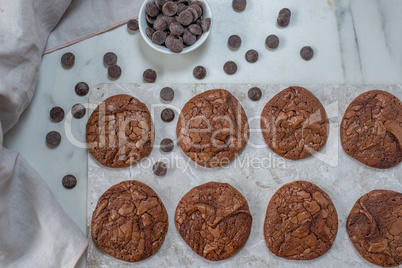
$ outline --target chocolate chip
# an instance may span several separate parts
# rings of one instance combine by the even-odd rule
[[[168,25],[166,21],[160,18],[157,18],[154,23],[153,28],[154,30],[159,31],[165,31],[168,27]]]
[[[61,58],[61,63],[64,67],[69,68],[70,68],[74,65],[75,61],[75,57],[73,53],[69,52],[67,53],[65,53]]]
[[[146,9],[146,14],[147,14],[152,17],[156,17],[159,13],[159,11],[155,4],[150,2],[148,4],[147,2]]]
[[[183,37],[183,41],[186,45],[190,46],[194,44],[196,41],[197,40],[195,35],[193,34],[188,30],[186,30],[185,32],[184,30]]]
[[[266,45],[269,49],[276,49],[278,47],[279,43],[279,38],[275,35],[269,35],[266,39],[265,41]]]
[[[206,18],[208,19],[202,20],[201,25],[202,29],[204,33],[209,31],[211,23],[211,19],[210,18]]]
[[[170,17],[175,15],[177,12],[178,8],[176,3],[171,1],[169,1],[164,4],[162,8],[162,13],[165,15]]]
[[[165,101],[172,101],[174,97],[174,90],[170,87],[165,87],[161,89],[160,94],[160,98]]]
[[[259,56],[258,52],[254,50],[248,50],[245,55],[246,60],[250,63],[254,63],[258,60]]]
[[[183,4],[187,6],[189,5],[189,1],[187,0],[180,0],[176,2],[179,4]]]
[[[154,2],[159,11],[161,11],[164,3],[164,0],[155,0]]]
[[[49,146],[53,147],[59,145],[61,141],[61,136],[59,132],[55,131],[50,131],[46,136],[46,142]]]
[[[240,37],[237,35],[231,35],[228,39],[228,44],[229,48],[234,49],[238,49],[241,45],[242,41]]]
[[[161,112],[161,119],[165,122],[169,122],[173,121],[173,120],[175,116],[173,109],[167,108],[165,109]]]
[[[287,27],[290,21],[290,16],[289,16],[285,13],[281,13],[283,14],[278,15],[277,21],[277,25],[281,27]]]
[[[193,17],[192,22],[195,22],[198,18],[198,14],[196,10],[190,7],[186,9],[188,10],[187,11],[191,12]]]
[[[186,10],[182,12],[181,12],[179,16],[178,17],[177,21],[184,26],[187,26],[191,24],[192,21],[193,23],[193,15],[190,11]]]
[[[171,152],[174,148],[174,142],[170,139],[168,138],[166,138],[162,140],[160,144],[161,150],[164,152]]]
[[[89,90],[89,87],[87,83],[83,82],[80,82],[76,84],[75,89],[76,94],[80,96],[84,96],[88,94]]]
[[[62,184],[65,188],[70,189],[74,188],[76,186],[77,182],[77,181],[76,177],[70,174],[65,176],[64,176],[62,180]]]
[[[149,27],[147,27],[145,33],[146,31],[146,35],[151,39],[152,39],[152,36],[155,32],[155,30]]]
[[[86,109],[85,108],[82,104],[78,103],[73,106],[71,111],[74,118],[80,119],[80,118],[84,117],[85,113],[86,113]]]
[[[242,11],[246,8],[247,2],[246,0],[233,0],[232,2],[232,6],[234,10],[238,11]]]
[[[223,68],[225,73],[231,75],[236,73],[237,71],[237,65],[236,63],[232,61],[229,61],[225,63]]]
[[[165,42],[167,36],[166,32],[162,31],[156,31],[152,36],[152,42],[156,44],[161,45]]]
[[[314,54],[314,53],[313,49],[309,46],[307,46],[303,47],[300,51],[300,55],[303,59],[307,61],[311,60]]]
[[[139,28],[138,19],[131,19],[127,22],[127,26],[129,30],[133,31],[137,31]]]
[[[201,27],[199,25],[195,24],[190,24],[192,25],[189,25],[188,29],[192,34],[197,35],[201,35],[203,31]]]
[[[61,107],[55,106],[57,107],[53,107],[50,111],[50,116],[51,120],[55,122],[59,122],[63,120],[65,115],[64,111]]]
[[[193,70],[193,76],[197,79],[204,79],[206,75],[206,69],[202,66],[196,66]]]
[[[165,20],[168,26],[169,29],[170,25],[170,24],[176,22],[176,21],[175,17],[167,17],[169,16],[162,15],[162,19]]]
[[[176,6],[178,7],[177,12],[177,13],[175,14],[180,15],[180,13],[187,9],[187,5],[183,4],[185,3],[180,3]]]
[[[159,176],[163,176],[166,175],[167,171],[167,165],[163,162],[156,162],[153,166],[153,168],[152,168],[155,175]]]
[[[278,14],[278,16],[284,14],[288,16],[290,19],[291,15],[291,11],[287,8],[284,8],[280,10]]]
[[[104,64],[109,65],[113,65],[117,63],[117,55],[115,53],[111,52],[108,52],[104,55],[103,60]]]
[[[195,4],[191,4],[189,8],[190,8],[194,9],[197,13],[197,18],[198,18],[202,15],[203,11],[201,7],[200,6]]]
[[[121,75],[121,71],[122,73],[120,66],[115,64],[116,65],[112,65],[108,67],[108,74],[109,78],[113,80],[114,79],[118,79]]]
[[[172,45],[171,43],[170,50],[174,53],[178,53],[183,52],[181,51],[185,48],[184,47],[182,39],[176,39],[172,40]]]
[[[261,99],[262,93],[260,88],[256,87],[253,87],[249,89],[248,94],[248,98],[253,101],[257,101]]]
[[[195,5],[199,5],[197,6],[201,7],[202,10],[204,10],[204,8],[202,2],[198,1],[199,0],[195,0],[190,4]]]
[[[143,76],[143,81],[147,83],[154,83],[156,81],[157,77],[157,72],[156,74],[155,70],[152,69],[148,69],[144,71]]]
[[[156,17],[152,17],[147,14],[146,15],[146,21],[150,24],[152,25],[152,23],[153,25],[156,19]]]
[[[171,33],[171,34],[176,35],[178,36],[183,34],[184,30],[183,26],[179,23],[178,22],[174,22],[170,24],[169,29]]]

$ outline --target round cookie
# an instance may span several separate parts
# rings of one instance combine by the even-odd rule
[[[398,165],[402,160],[402,104],[400,100],[388,92],[378,90],[374,90],[363,93],[353,100],[346,110],[341,123],[340,132],[342,147],[347,154],[362,163],[371,167],[385,169]]]
[[[266,143],[271,150],[282,157],[293,160],[303,159],[308,157],[321,149],[325,144],[327,140],[329,131],[329,121],[325,109],[321,103],[311,92],[304,88],[293,86],[283,90],[273,97],[265,106],[261,115],[261,129]]]
[[[246,200],[240,192],[227,183],[210,182],[191,189],[188,193],[184,195],[177,206],[175,214],[175,221],[178,232],[190,248],[199,255],[208,260],[217,261],[229,258],[238,252],[245,244],[250,234],[252,223],[252,217]]]
[[[346,224],[346,228],[350,239],[356,249],[363,258],[372,263],[384,267],[396,266],[402,264],[402,193],[386,190],[373,190],[359,198],[350,212]]]
[[[229,163],[234,159],[236,155],[240,154],[246,145],[249,137],[249,127],[247,117],[244,110],[238,100],[230,93],[223,89],[213,89],[197,95],[188,101],[183,108],[179,117],[176,130],[179,145],[185,154],[198,164],[207,167],[216,167],[225,165]]]
[[[271,252],[278,256],[286,259],[301,260],[310,260],[318,257],[322,255],[331,248],[336,236],[338,228],[338,217],[335,207],[327,193],[315,185],[305,181],[295,181],[281,187],[273,196],[268,204],[264,226],[264,234],[266,243]]]
[[[155,135],[151,116],[145,104],[131,96],[122,94],[109,97],[96,108],[88,120],[86,127],[86,139],[89,151],[96,160],[101,164],[108,167],[117,168],[126,167],[138,162],[143,158],[149,155],[152,149]]]
[[[168,215],[164,205],[155,191],[145,184],[134,180],[124,181],[109,188],[99,199],[96,207],[92,215],[91,230],[92,239],[97,246],[106,253],[118,259],[129,262],[137,262],[152,256],[161,247],[168,229]]]

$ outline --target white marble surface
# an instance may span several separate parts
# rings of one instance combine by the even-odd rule
[[[92,87],[99,83],[109,82],[102,59],[105,52],[114,51],[119,57],[118,64],[123,68],[123,75],[115,82],[122,83],[141,83],[143,69],[152,68],[158,72],[158,83],[198,83],[192,76],[192,69],[197,65],[204,65],[209,73],[202,83],[255,83],[286,84],[402,84],[402,15],[402,0],[355,0],[351,1],[311,0],[300,1],[296,0],[249,1],[245,12],[237,13],[232,10],[230,1],[209,0],[214,16],[214,26],[209,38],[200,49],[185,55],[163,55],[150,49],[142,39],[139,33],[129,33],[124,25],[114,30],[43,57],[43,61],[36,93],[31,104],[22,116],[20,122],[5,136],[5,146],[22,153],[50,186],[62,206],[85,233],[86,231],[86,166],[87,158],[85,149],[78,148],[67,140],[64,127],[65,121],[58,123],[50,122],[48,112],[55,105],[61,106],[67,112],[74,103],[87,103],[88,97],[79,97],[74,92],[75,83],[85,81]],[[279,29],[275,24],[277,12],[285,6],[292,10],[291,24],[286,29]],[[57,149],[46,148],[45,135],[52,130],[59,130],[64,138]],[[76,56],[75,66],[69,70],[63,69],[60,64],[60,56],[68,51],[73,52]],[[276,51],[268,51],[264,45],[265,36],[276,33],[282,42]],[[72,190],[65,190],[61,184],[61,178],[68,173],[76,174],[79,184]],[[237,51],[230,51],[226,46],[227,38],[232,34],[237,34],[243,38],[242,47]],[[78,140],[84,141],[84,128],[86,119],[72,119],[73,131]],[[302,61],[298,53],[303,45],[311,45],[315,51],[315,57],[309,62]],[[239,69],[235,76],[227,76],[221,68],[226,60],[233,60],[238,63]],[[259,61],[253,64],[247,63],[243,57],[247,49],[256,49],[260,55]],[[353,99],[346,95],[341,101],[349,102]],[[338,210],[348,208],[339,206]],[[378,171],[379,177],[384,173]]]

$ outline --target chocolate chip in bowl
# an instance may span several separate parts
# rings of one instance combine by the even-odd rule
[[[206,0],[186,0],[172,1],[150,0],[145,0],[140,10],[138,21],[141,34],[146,43],[157,51],[167,54],[183,54],[194,50],[203,44],[209,35],[212,24],[212,12],[210,7]]]

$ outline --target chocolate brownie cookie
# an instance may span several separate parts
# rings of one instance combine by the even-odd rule
[[[294,86],[283,90],[273,97],[265,106],[261,115],[261,128],[265,141],[270,149],[277,154],[287,159],[296,160],[306,158],[310,156],[321,149],[327,141],[329,130],[329,121],[325,110],[322,104],[311,92],[304,88]]]
[[[338,218],[336,209],[329,196],[322,189],[311,183],[304,181],[295,181],[281,187],[272,197],[267,208],[266,216],[264,224],[264,234],[267,246],[274,255],[287,259],[302,260],[310,260],[318,257],[322,255],[331,248],[336,236],[338,228]]]
[[[360,197],[351,210],[347,219],[346,228],[349,236],[354,246],[361,256],[368,261],[374,264],[385,267],[396,266],[402,264],[402,193],[386,190],[374,190]]]
[[[108,167],[117,168],[129,166],[138,162],[143,158],[149,155],[152,149],[155,135],[151,116],[145,104],[131,96],[122,94],[109,97],[96,108],[88,120],[86,127],[86,138],[89,151],[96,160],[101,164]]]
[[[388,92],[378,90],[374,90],[363,93],[353,100],[346,110],[341,123],[340,132],[342,146],[345,152],[350,156],[364,164],[372,167],[384,169],[385,168],[390,168],[399,164],[402,160],[402,104],[400,100]]]
[[[229,258],[238,252],[245,244],[250,234],[252,223],[252,217],[246,200],[242,194],[233,187],[226,183],[210,182],[191,189],[180,201],[176,209],[175,218],[176,227],[183,239],[192,250],[205,259],[213,261],[217,261]]]
[[[197,95],[188,101],[183,108],[179,117],[176,130],[179,145],[185,154],[198,164],[207,167],[216,167],[225,165],[229,163],[234,159],[236,155],[240,154],[246,145],[249,137],[249,131],[248,120],[244,110],[236,98],[229,92],[223,89],[213,89]]]
[[[124,181],[109,188],[99,199],[96,207],[92,215],[91,230],[92,239],[97,246],[106,253],[118,259],[129,262],[136,262],[148,258],[158,251],[164,241],[168,228],[168,215],[163,203],[155,191],[145,184],[138,181],[131,180],[129,181]]]

